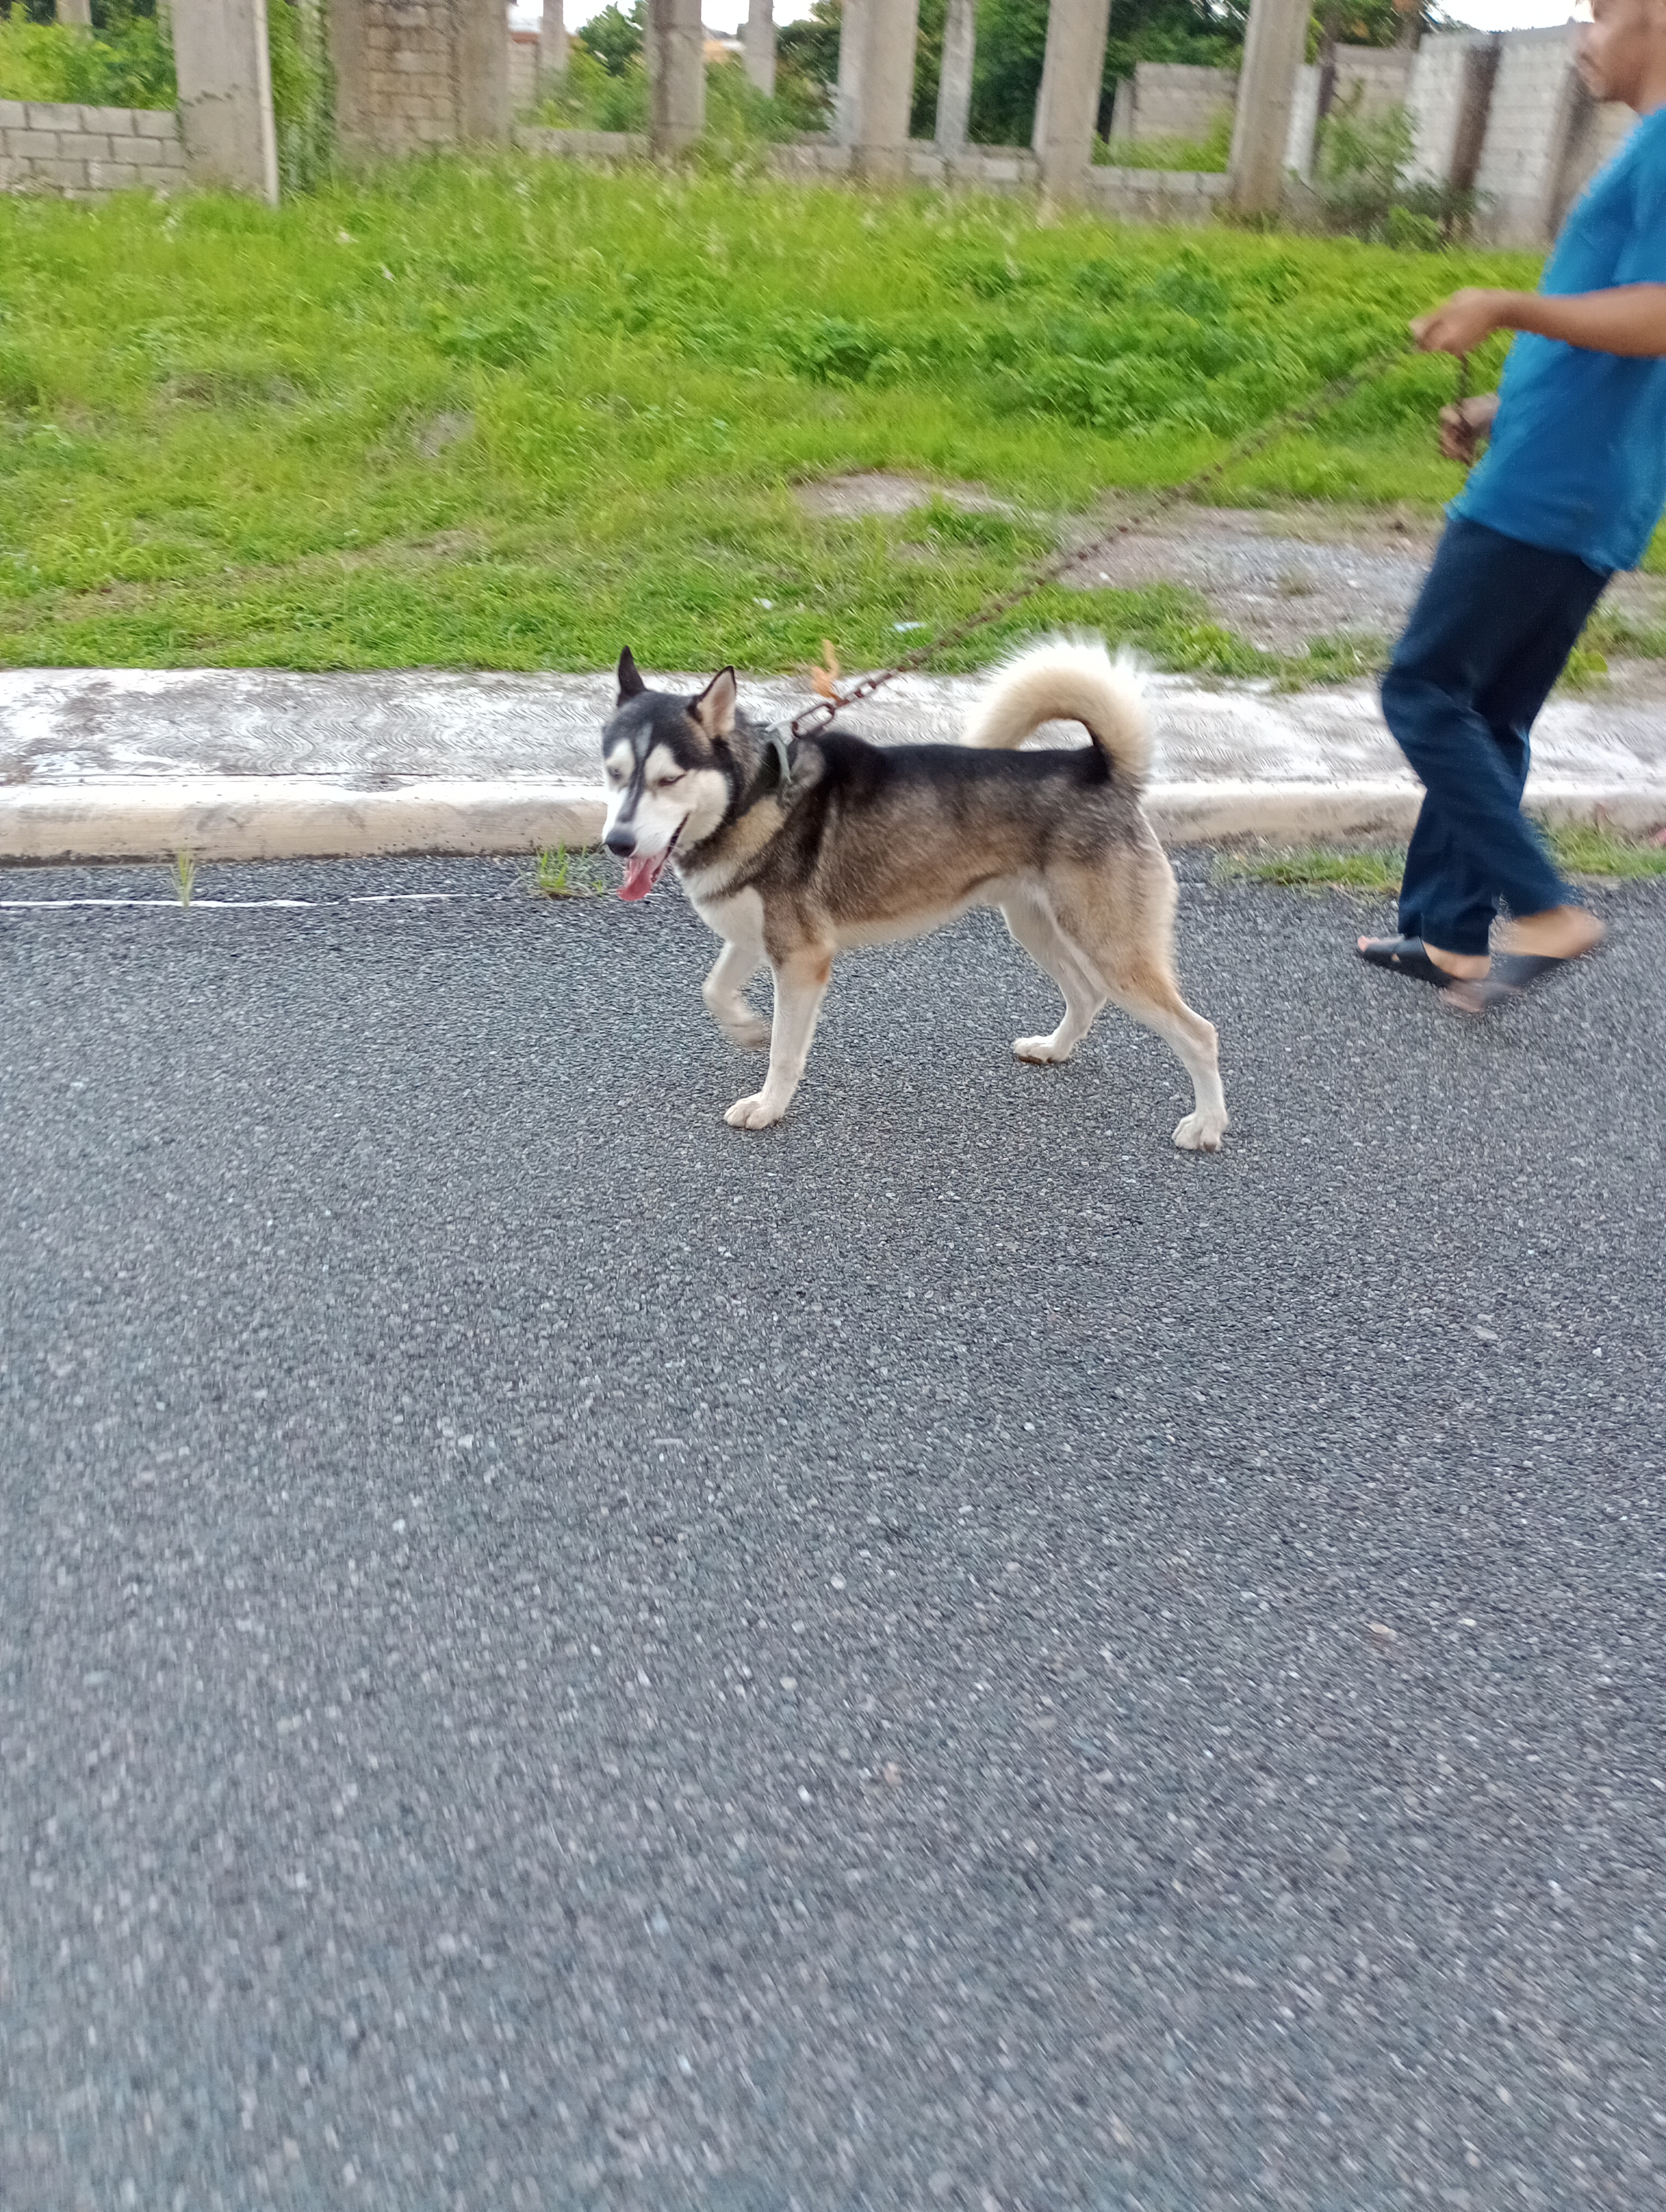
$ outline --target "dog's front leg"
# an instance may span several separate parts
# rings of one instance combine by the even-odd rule
[[[702,988],[702,1000],[721,1030],[734,1042],[744,1047],[760,1047],[769,1042],[770,1025],[745,996],[745,988],[765,960],[761,939],[751,939],[727,941]]]
[[[763,1128],[781,1120],[800,1080],[830,975],[832,953],[818,948],[804,948],[774,963],[775,1008],[769,1066],[763,1091],[739,1100],[727,1111],[726,1121],[733,1127]]]

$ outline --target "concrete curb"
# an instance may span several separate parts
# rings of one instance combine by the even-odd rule
[[[251,776],[0,787],[0,863],[167,860],[184,849],[204,862],[430,854],[530,854],[544,848],[593,843],[605,813],[602,792],[566,781],[421,781],[374,792],[327,780]]]
[[[183,849],[205,862],[431,854],[507,854],[595,843],[605,805],[601,789],[564,780],[429,780],[374,791],[325,778],[235,776],[0,787],[0,864],[168,860]],[[1416,815],[1420,793],[1409,781],[1329,783],[1219,779],[1152,784],[1146,810],[1167,844],[1225,842],[1248,836],[1279,845],[1404,839]],[[1529,787],[1529,807],[1543,819],[1597,823],[1624,834],[1645,834],[1666,823],[1666,788],[1535,780]]]

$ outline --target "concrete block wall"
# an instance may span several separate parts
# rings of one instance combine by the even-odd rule
[[[1212,221],[1216,204],[1224,198],[1228,180],[1224,173],[1151,171],[1101,166],[1090,171],[1085,204],[1112,220],[1133,222],[1205,224]]]
[[[1138,141],[1156,138],[1203,139],[1223,112],[1230,113],[1235,100],[1237,77],[1234,70],[1198,65],[1140,63],[1131,77],[1119,85],[1113,128],[1113,134]]]
[[[909,149],[909,173],[915,179],[941,185],[956,184],[1000,193],[1036,186],[1040,182],[1040,168],[1036,155],[1027,148],[983,148],[970,144],[948,154],[930,142],[912,141]]]
[[[1131,222],[1207,223],[1226,187],[1225,176],[1095,167],[1089,172],[1085,203],[1111,219]],[[907,150],[906,174],[912,180],[938,185],[958,185],[1002,195],[1035,190],[1039,174],[1036,156],[1027,149],[971,147],[949,154],[930,142],[911,141]],[[528,151],[558,158],[611,163],[648,157],[647,137],[522,126],[515,131],[515,143]],[[806,182],[848,178],[854,168],[852,149],[829,135],[775,145],[769,151],[769,167],[782,179]]]
[[[1408,173],[1415,180],[1445,184],[1450,179],[1463,112],[1468,57],[1471,50],[1486,44],[1488,34],[1465,30],[1426,35],[1414,55],[1406,99],[1414,135],[1414,154]]]
[[[1563,114],[1563,139],[1560,160],[1554,174],[1548,202],[1544,213],[1544,234],[1547,239],[1559,232],[1570,209],[1600,167],[1604,165],[1626,137],[1638,118],[1620,103],[1596,104],[1577,79],[1571,79]]]
[[[171,110],[143,110],[70,104],[0,101],[0,190],[40,191],[78,197],[142,186],[167,191],[185,181],[185,157],[176,113]]]
[[[1236,103],[1238,76],[1228,69],[1142,62],[1118,87],[1112,125],[1112,137],[1135,142],[1160,138],[1204,139],[1223,113],[1231,115]],[[1341,46],[1336,50],[1336,100],[1352,99],[1358,92],[1361,113],[1373,114],[1406,99],[1413,56],[1402,51]],[[1312,169],[1321,74],[1316,64],[1300,70],[1291,114],[1284,166],[1305,178]]]
[[[1572,150],[1563,180],[1562,197],[1569,207],[1596,172],[1615,154],[1639,118],[1634,112],[1619,101],[1590,105],[1590,124]]]
[[[650,149],[647,133],[623,133],[521,125],[514,131],[514,143],[523,150],[552,158],[613,164],[623,161],[647,160]]]
[[[813,181],[828,176],[848,177],[854,167],[851,149],[830,135],[773,145],[768,149],[767,163],[774,173],[790,179]]]
[[[508,137],[510,120],[510,41],[501,0],[357,0],[329,10],[331,57],[335,76],[337,135],[348,152],[398,155],[453,143]]]
[[[510,106],[512,113],[520,113],[537,103],[540,39],[538,32],[511,29],[509,35],[508,67]]]
[[[404,152],[453,140],[457,135],[448,7],[444,0],[361,0],[362,61],[343,124],[346,135],[381,152]]]
[[[1426,38],[1416,57],[1408,101],[1415,141],[1411,174],[1423,181],[1450,182],[1463,115],[1469,56],[1490,43],[1496,50],[1496,64],[1474,186],[1482,198],[1476,230],[1492,242],[1540,247],[1549,243],[1575,197],[1625,139],[1636,118],[1618,103],[1597,105],[1584,91],[1574,69],[1575,29],[1570,26],[1502,33],[1450,33]]]
[[[1410,81],[1416,57],[1405,48],[1383,49],[1339,45],[1335,50],[1335,102],[1340,103],[1359,95],[1360,114],[1373,115],[1408,101]]]
[[[1621,143],[1634,118],[1626,109],[1591,104],[1572,70],[1573,31],[1565,28],[1495,35],[1498,61],[1475,182],[1485,200],[1477,228],[1499,243],[1543,247],[1592,173]],[[1339,48],[1338,95],[1363,84],[1363,108],[1378,111],[1403,99],[1414,129],[1414,177],[1450,182],[1465,107],[1467,57],[1488,34],[1464,32],[1432,35],[1417,51]],[[1229,72],[1143,64],[1119,91],[1119,112],[1133,135],[1201,137],[1237,82]],[[1116,220],[1170,222],[1207,221],[1227,189],[1224,176],[1095,167],[1085,179],[1085,202]],[[1027,149],[969,147],[956,152],[916,140],[907,147],[904,174],[921,181],[1007,192],[1033,188],[1038,179],[1035,158]],[[777,174],[806,179],[847,176],[853,171],[849,149],[829,136],[771,149],[770,163]],[[640,155],[641,141],[608,134],[522,131],[520,143],[570,157],[615,160]],[[1286,167],[1304,174],[1310,166],[1319,72],[1311,65],[1302,71],[1292,110]]]
[[[1577,86],[1572,70],[1572,33],[1568,27],[1512,33],[1503,38],[1476,185],[1484,203],[1486,228],[1496,242],[1529,245],[1541,243],[1550,229]]]

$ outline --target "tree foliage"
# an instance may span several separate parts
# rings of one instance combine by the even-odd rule
[[[612,77],[623,77],[635,64],[640,64],[643,52],[643,0],[635,0],[628,14],[614,0],[590,19],[575,34],[575,41]]]

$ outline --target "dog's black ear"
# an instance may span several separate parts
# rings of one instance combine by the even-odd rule
[[[647,687],[638,670],[630,649],[627,647],[622,652],[617,667],[618,704],[623,705],[626,700],[643,692]]]
[[[733,732],[737,699],[737,681],[734,668],[727,667],[715,675],[705,690],[690,704],[690,711],[708,738],[714,739],[728,737]]]

